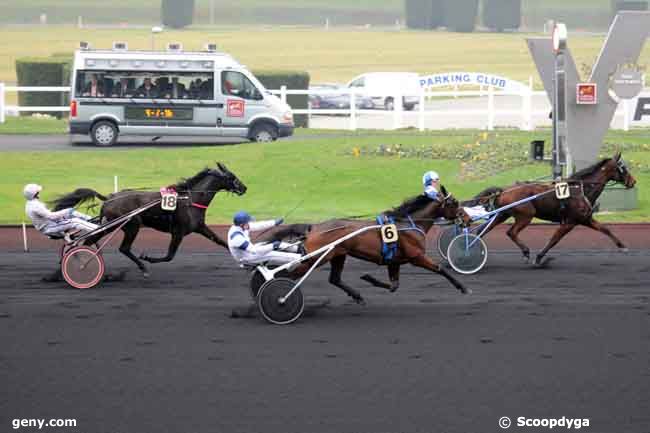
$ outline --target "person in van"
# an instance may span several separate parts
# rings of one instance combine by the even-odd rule
[[[143,83],[136,91],[136,96],[144,98],[158,98],[158,89],[153,85],[150,77],[146,77],[143,82]]]
[[[182,99],[187,98],[187,91],[184,85],[179,82],[179,77],[172,77],[172,82],[168,86],[164,95],[166,98],[177,99]]]
[[[117,97],[121,98],[132,97],[132,89],[129,88],[129,79],[126,77],[121,77],[119,81],[113,87],[112,97]]]
[[[90,81],[85,87],[83,92],[83,96],[96,97],[103,97],[104,95],[103,83],[100,83],[97,74],[92,74]]]
[[[213,99],[213,93],[214,83],[213,79],[210,78],[202,83],[200,87],[200,98],[203,99]]]

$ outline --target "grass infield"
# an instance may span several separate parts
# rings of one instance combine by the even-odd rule
[[[113,176],[118,175],[120,188],[128,188],[156,190],[217,161],[224,161],[249,187],[248,193],[241,197],[219,194],[208,211],[209,223],[226,223],[237,210],[245,209],[260,218],[286,216],[288,221],[318,221],[333,217],[365,215],[371,216],[421,192],[421,176],[424,171],[433,169],[440,173],[444,184],[457,198],[464,199],[491,185],[507,186],[516,180],[529,180],[550,174],[550,168],[546,163],[527,163],[528,143],[534,138],[550,139],[550,131],[532,133],[503,130],[483,137],[481,131],[447,131],[424,133],[409,131],[374,132],[316,131],[298,131],[298,139],[267,144],[248,143],[230,146],[203,146],[167,149],[98,150],[42,152],[3,152],[0,161],[0,208],[0,224],[19,223],[25,219],[22,186],[33,181],[44,186],[43,199],[48,200],[78,187],[91,187],[103,193],[113,192]],[[640,210],[602,215],[601,220],[627,222],[650,221],[650,194],[645,186],[650,180],[650,134],[647,130],[628,133],[610,133],[607,138],[607,153],[612,152],[614,143],[620,147],[638,181]]]

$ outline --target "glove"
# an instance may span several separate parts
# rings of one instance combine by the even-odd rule
[[[275,225],[277,226],[283,223],[284,222],[284,218],[281,217],[281,218],[276,219],[275,221]]]
[[[278,250],[280,248],[281,242],[282,241],[275,241],[271,244],[273,245],[273,250]]]

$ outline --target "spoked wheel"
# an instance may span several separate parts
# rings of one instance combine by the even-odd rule
[[[263,284],[267,281],[259,270],[255,269],[251,275],[250,286],[251,294],[253,298],[257,298],[259,291]],[[281,271],[276,274],[275,273],[276,277],[288,277],[288,271]]]
[[[439,254],[445,259],[447,259],[447,254],[448,248],[452,240],[462,232],[460,228],[456,224],[441,231],[438,237],[437,242],[437,246]]]
[[[473,234],[467,233],[462,233],[454,238],[449,245],[447,252],[447,259],[454,270],[462,274],[474,274],[482,269],[486,263],[488,251],[485,242],[479,237]]]
[[[304,299],[301,291],[298,287],[288,298],[284,298],[293,288],[295,284],[293,280],[286,278],[275,278],[264,283],[261,287],[258,296],[258,306],[263,317],[268,321],[274,324],[282,325],[292,323],[300,317],[304,308]]]
[[[71,249],[65,253],[61,264],[63,277],[68,284],[73,287],[79,289],[86,289],[94,287],[102,280],[105,270],[104,260],[101,254],[92,248],[84,246],[80,246]]]

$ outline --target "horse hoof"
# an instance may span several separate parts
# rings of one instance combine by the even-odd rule
[[[463,288],[460,289],[462,294],[466,295],[470,295],[474,292],[471,289],[463,287]]]
[[[365,306],[366,304],[366,302],[364,298],[360,297],[356,298],[354,298],[354,300],[358,305]]]
[[[625,254],[629,252],[629,248],[625,247],[619,249],[620,252]]]
[[[543,268],[548,267],[548,265],[555,259],[552,257],[546,257],[544,258],[537,258],[534,264],[535,268]]]
[[[149,272],[143,272],[143,277],[144,279],[148,279],[150,276]]]

